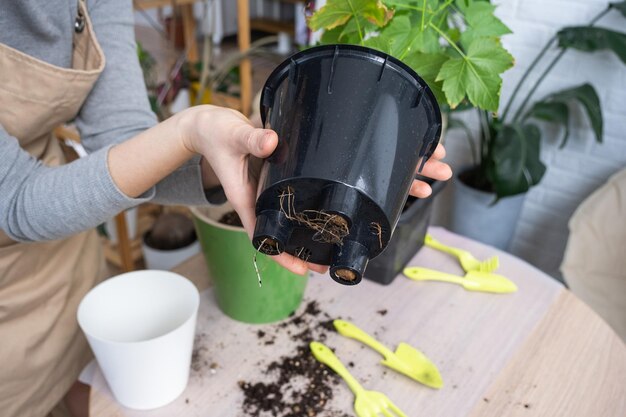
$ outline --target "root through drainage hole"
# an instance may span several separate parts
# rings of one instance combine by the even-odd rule
[[[311,250],[305,247],[297,247],[295,250],[294,255],[300,259],[304,260],[305,262],[308,261],[312,254]]]
[[[258,245],[258,251],[271,256],[280,254],[279,246],[278,242],[274,239],[269,237],[262,237],[257,239]]]
[[[357,276],[357,274],[353,271],[349,269],[345,268],[340,268],[336,270],[335,269],[334,274],[338,277],[346,281],[351,281],[349,282],[356,280]]]

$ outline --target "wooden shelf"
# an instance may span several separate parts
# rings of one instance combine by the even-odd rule
[[[242,109],[241,104],[241,99],[238,97],[231,96],[223,93],[212,91],[211,96],[210,103],[218,106],[227,107],[239,111]]]
[[[250,19],[250,29],[255,30],[271,33],[275,33],[284,32],[292,35],[295,33],[293,21],[282,21],[264,18],[260,18],[256,19]]]

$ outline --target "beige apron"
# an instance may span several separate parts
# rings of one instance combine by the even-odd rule
[[[91,354],[77,324],[76,317],[77,306],[83,295],[103,277],[104,262],[97,234],[92,230],[61,240],[28,244],[14,242],[0,231],[0,414],[4,417],[45,416],[65,394],[89,359]],[[72,69],[60,68],[26,55],[0,43],[0,122],[7,132],[19,140],[21,147],[48,166],[58,166],[65,162],[60,146],[51,133],[56,126],[75,117],[104,67],[105,60],[92,28],[83,0],[79,4],[73,43]]]

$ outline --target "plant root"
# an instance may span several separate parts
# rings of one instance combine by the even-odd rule
[[[292,188],[288,186],[279,196],[280,200],[280,208],[283,213],[288,219],[315,231],[312,240],[320,242],[342,245],[344,239],[349,233],[349,229],[347,220],[339,214],[334,214],[328,213],[322,210],[305,210],[301,212],[297,212],[294,206],[295,195]]]
[[[304,247],[298,247],[295,252],[295,256],[300,259],[306,262],[308,262],[308,261],[312,254],[310,250]]]
[[[261,243],[255,252],[253,258],[253,263],[256,274],[258,279],[259,287],[260,289],[262,286],[262,280],[260,272],[258,267],[257,258],[258,253],[259,253],[265,244],[269,239],[270,238],[265,238]]]
[[[380,249],[383,249],[382,234],[382,228],[380,224],[375,222],[371,222],[373,223],[370,223],[370,231],[374,234],[378,236],[379,246],[380,244]]]
[[[341,268],[343,269],[338,269],[335,271],[335,275],[342,279],[346,281],[354,281],[357,277],[355,272],[349,269]]]

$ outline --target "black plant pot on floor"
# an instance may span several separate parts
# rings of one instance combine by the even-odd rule
[[[416,165],[425,163],[434,151],[441,133],[441,115],[434,96],[424,81],[411,69],[399,61],[379,51],[351,45],[331,45],[308,49],[293,56],[281,64],[270,76],[264,87],[261,99],[261,115],[265,127],[274,129],[278,133],[279,145],[262,169],[256,208],[257,220],[253,241],[254,246],[263,253],[276,254],[284,251],[314,263],[330,265],[330,276],[342,284],[355,284],[359,282],[369,260],[380,254],[388,244],[406,201]]]

